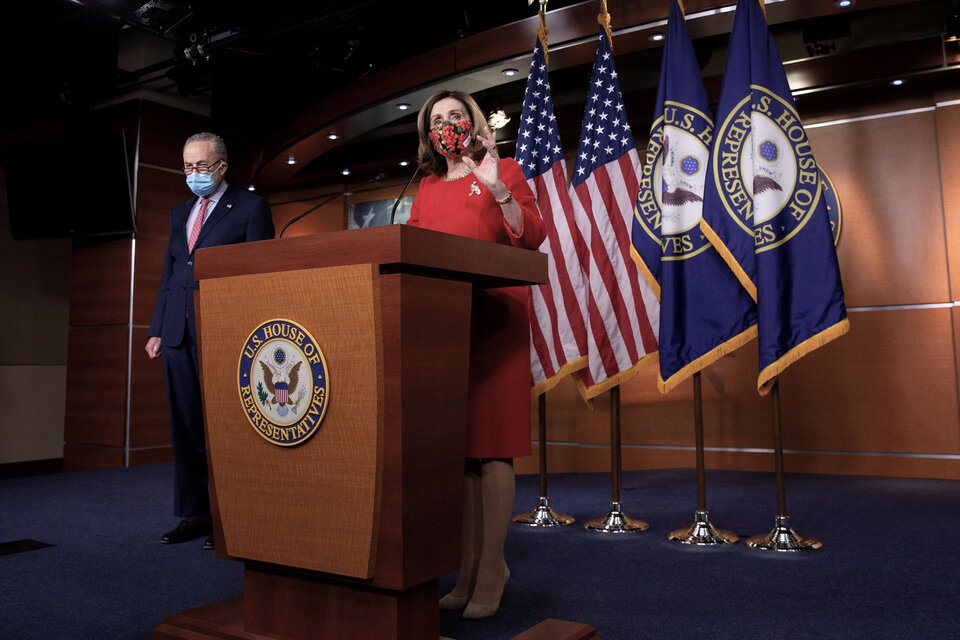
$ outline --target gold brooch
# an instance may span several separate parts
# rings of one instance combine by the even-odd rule
[[[474,195],[480,195],[481,191],[475,180],[471,185],[470,190],[470,194],[469,192],[468,197],[472,197]]]

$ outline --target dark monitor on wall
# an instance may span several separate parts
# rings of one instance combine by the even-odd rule
[[[16,239],[30,239],[64,237],[83,238],[133,235],[136,230],[129,166],[123,131],[111,131],[56,140],[4,146],[3,161],[12,237]]]

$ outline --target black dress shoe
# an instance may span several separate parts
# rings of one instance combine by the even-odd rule
[[[209,535],[205,540],[202,547],[206,550],[214,550],[215,546],[213,535]]]
[[[164,534],[161,539],[161,543],[166,544],[176,544],[188,541],[198,537],[211,534],[212,530],[212,525],[209,521],[205,523],[191,525],[187,519],[180,521],[176,528]]]

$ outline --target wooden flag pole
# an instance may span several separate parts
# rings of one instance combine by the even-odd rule
[[[774,459],[775,465],[776,487],[778,516],[787,516],[785,492],[781,418],[779,380],[775,380],[772,389],[773,419]]]
[[[547,469],[546,409],[546,397],[544,392],[538,395],[538,440],[540,492],[537,505],[532,512],[515,516],[512,521],[519,524],[531,526],[566,526],[575,520],[568,515],[555,513],[550,507],[547,492],[547,483],[546,479]],[[539,0],[539,26],[536,33],[543,53],[544,63],[548,65],[548,39],[549,29],[546,24],[545,13],[548,0]]]
[[[746,542],[749,547],[764,550],[785,551],[801,551],[819,549],[823,545],[816,539],[796,534],[790,527],[785,502],[783,450],[781,432],[781,417],[779,383],[779,379],[775,379],[771,389],[773,409],[774,453],[778,512],[776,516],[774,529],[770,533],[749,537]]]
[[[696,452],[697,482],[697,511],[706,511],[705,467],[702,404],[702,389],[701,372],[697,371],[693,376],[694,394],[695,430]]]
[[[584,525],[585,529],[605,533],[643,532],[649,528],[649,524],[643,521],[630,518],[623,514],[621,508],[620,494],[622,485],[622,474],[621,465],[622,461],[620,417],[620,388],[618,384],[610,390],[611,432],[612,497],[609,511],[605,517],[590,520]]]
[[[693,373],[694,399],[694,417],[696,449],[697,495],[697,508],[694,521],[677,530],[670,533],[668,539],[685,544],[702,545],[717,545],[737,542],[740,538],[730,531],[714,528],[709,520],[706,504],[704,444],[703,426],[702,388],[701,371]]]
[[[556,513],[551,509],[547,492],[547,452],[546,429],[546,400],[545,393],[538,395],[538,447],[540,492],[537,506],[532,512],[515,516],[512,521],[520,525],[544,527],[553,526],[565,526],[574,522],[574,518],[566,514]]]

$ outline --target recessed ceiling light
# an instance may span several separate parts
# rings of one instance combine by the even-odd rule
[[[251,184],[248,186],[248,190],[251,191],[255,191],[255,185]]]
[[[347,176],[349,176],[351,173],[350,169],[346,168],[341,171],[342,175]]]
[[[336,140],[340,137],[339,136],[336,132],[331,132],[326,136],[331,140]]]
[[[408,103],[398,103],[395,105],[397,109],[403,111],[407,110],[411,108],[411,105]]]
[[[900,86],[904,84],[904,80],[900,79],[895,79],[889,82],[893,86]]]
[[[517,69],[513,68],[502,69],[501,73],[506,76],[511,77],[516,75],[520,72]]]
[[[405,167],[409,165],[409,162],[406,160],[402,160],[398,163],[400,167]]]
[[[648,36],[649,40],[656,42],[657,42],[664,40],[665,36],[663,33],[656,32],[658,33],[652,33]]]
[[[293,165],[297,162],[296,161],[294,156],[289,156],[286,164]]]
[[[837,7],[844,8],[851,6],[855,3],[855,0],[834,0],[834,3]]]

